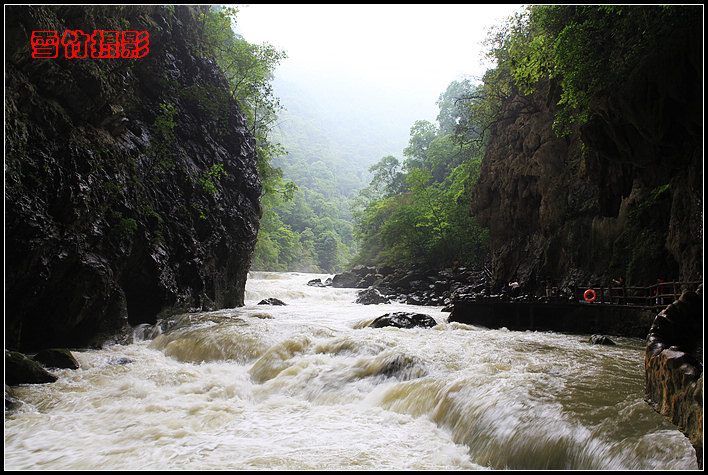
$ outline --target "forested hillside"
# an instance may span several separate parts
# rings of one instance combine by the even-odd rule
[[[374,114],[371,109],[374,105],[386,103],[384,97],[377,101],[371,96],[383,94],[364,87],[347,92],[339,85],[328,82],[326,78],[316,78],[297,71],[287,71],[273,81],[273,88],[283,106],[272,134],[272,140],[280,144],[284,152],[273,159],[272,164],[282,170],[283,180],[293,184],[288,195],[282,193],[264,197],[264,215],[253,269],[264,270],[289,270],[334,272],[342,269],[351,262],[357,248],[353,233],[352,200],[368,183],[370,178],[369,167],[385,154],[401,152],[407,140],[407,125],[401,117],[403,113],[389,112]],[[372,101],[361,101],[362,96],[368,97]]]

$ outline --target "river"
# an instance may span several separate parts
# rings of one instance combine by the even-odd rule
[[[305,282],[324,275],[252,272],[246,286],[245,307],[174,317],[172,328],[153,338],[96,350],[73,352],[82,367],[77,370],[57,370],[57,383],[15,387],[12,394],[24,404],[5,414],[5,470],[449,470],[472,469],[696,469],[695,453],[685,437],[643,402],[643,340],[616,338],[617,346],[590,345],[588,337],[541,332],[512,332],[446,322],[448,314],[437,308],[399,304],[355,305],[356,289],[312,288]],[[375,318],[391,311],[416,311],[432,315],[439,324],[433,328],[407,329],[364,327]],[[261,299],[274,297],[286,302],[286,306],[256,305]]]

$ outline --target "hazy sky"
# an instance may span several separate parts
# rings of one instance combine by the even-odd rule
[[[523,6],[502,4],[484,5],[364,4],[296,5],[251,4],[238,6],[237,30],[249,43],[268,43],[287,52],[288,58],[276,69],[276,78],[294,79],[302,89],[334,106],[356,108],[374,120],[395,122],[405,144],[411,126],[415,120],[423,119],[434,122],[438,112],[435,102],[450,82],[465,75],[480,79],[490,65],[483,63],[486,49],[482,44],[492,26],[500,24]]]
[[[491,5],[359,4],[308,5],[288,4],[281,5],[255,4],[239,6],[238,27],[245,39],[253,43],[268,43],[287,51],[289,58],[282,63],[284,68],[306,68],[314,72],[325,71],[329,74],[339,73],[363,80],[415,91],[433,91],[436,96],[453,80],[464,74],[481,77],[488,65],[481,65],[484,40],[490,27],[499,23],[519,9],[520,5],[495,4]]]

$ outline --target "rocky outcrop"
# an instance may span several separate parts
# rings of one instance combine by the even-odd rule
[[[456,300],[462,300],[490,294],[485,270],[476,270],[460,266],[446,269],[407,269],[388,267],[379,268],[362,266],[357,266],[351,270],[335,275],[329,285],[345,288],[365,288],[360,293],[356,303],[383,303],[393,301],[414,305],[431,306],[445,306]],[[328,286],[320,282],[311,281],[306,285],[315,286]]]
[[[647,402],[659,413],[679,428],[688,438],[696,451],[698,465],[702,470],[703,426],[703,374],[702,370],[703,350],[703,309],[702,294],[688,292],[657,315],[648,335],[645,354],[645,390]]]
[[[256,168],[255,142],[247,131],[245,118],[227,92],[225,80],[214,62],[202,54],[196,8],[183,6],[7,6],[6,11],[6,162],[5,227],[6,245],[6,346],[24,351],[52,347],[98,346],[108,339],[130,338],[129,324],[151,323],[172,312],[243,305],[244,288],[258,229],[260,184]],[[30,38],[33,31],[57,31],[60,37],[66,30],[148,31],[150,52],[140,59],[99,59],[33,59]]]
[[[470,212],[482,226],[488,227],[495,288],[515,276],[530,290],[541,294],[547,282],[561,288],[574,284],[604,284],[622,274],[630,285],[651,285],[659,278],[685,281],[702,279],[702,95],[701,29],[686,28],[673,32],[664,44],[641,62],[620,88],[593,103],[589,121],[566,137],[558,137],[553,129],[560,89],[554,81],[542,80],[531,95],[512,94],[499,119],[491,128],[479,179],[472,191]]]

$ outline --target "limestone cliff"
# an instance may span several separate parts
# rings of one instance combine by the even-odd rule
[[[234,307],[243,304],[244,287],[258,228],[261,185],[256,170],[255,144],[237,104],[231,100],[219,68],[201,52],[196,7],[128,6],[7,6],[6,11],[6,154],[5,167],[6,309],[6,347],[27,351],[52,346],[76,347],[97,345],[128,330],[128,325],[155,321],[158,315],[194,308]],[[59,39],[66,30],[146,31],[149,35],[149,53],[141,58],[67,59],[62,52],[56,59],[33,59],[30,38],[33,31],[58,31]]]
[[[503,115],[492,128],[479,180],[472,192],[470,213],[484,226],[489,227],[494,276],[497,286],[516,275],[530,291],[542,289],[548,279],[555,284],[607,284],[610,278],[624,275],[630,284],[651,285],[658,279],[702,280],[702,69],[701,32],[688,30],[673,33],[671,41],[645,58],[623,85],[609,96],[597,99],[593,105],[589,122],[566,137],[558,138],[552,129],[560,93],[554,82],[542,81],[531,96],[514,95],[506,104]]]

